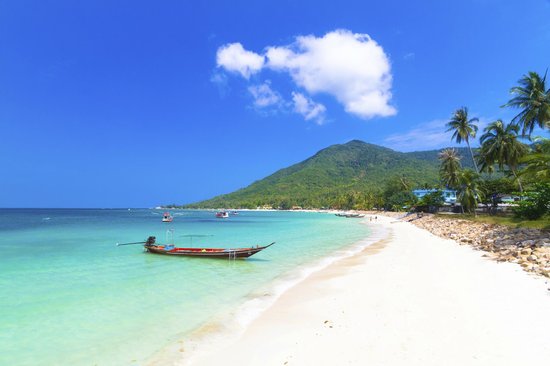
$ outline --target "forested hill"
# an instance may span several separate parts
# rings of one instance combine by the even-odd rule
[[[439,150],[405,153],[395,151],[391,149],[359,141],[354,140],[344,144],[332,145],[320,151],[313,156],[299,163],[280,170],[269,176],[233,193],[221,195],[208,200],[183,206],[187,208],[254,208],[261,206],[288,208],[294,206],[309,208],[332,207],[338,208],[348,205],[350,201],[372,201],[382,194],[387,184],[405,184],[411,187],[433,186],[437,184],[439,163],[437,157]],[[467,163],[466,149],[459,152],[464,156],[463,162]]]

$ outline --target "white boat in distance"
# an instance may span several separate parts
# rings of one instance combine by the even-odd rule
[[[169,212],[165,212],[163,213],[162,222],[172,222],[173,220],[173,218]]]
[[[220,211],[218,212],[217,212],[215,216],[217,217],[215,218],[227,218],[229,217],[229,213],[226,211]]]

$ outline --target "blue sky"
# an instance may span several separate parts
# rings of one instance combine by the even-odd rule
[[[328,145],[359,139],[403,151],[432,149],[450,145],[450,134],[444,134],[444,125],[453,111],[464,105],[484,124],[498,118],[509,120],[516,112],[498,107],[510,99],[509,90],[528,70],[543,73],[550,65],[550,4],[548,0],[501,1],[485,0],[452,2],[432,1],[276,1],[272,2],[244,1],[31,1],[0,1],[0,193],[0,207],[150,207],[158,204],[191,202],[238,189],[311,155]]]

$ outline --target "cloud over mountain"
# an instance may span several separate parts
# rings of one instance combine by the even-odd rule
[[[269,80],[263,83],[258,85],[252,85],[248,87],[248,90],[254,99],[254,105],[261,108],[276,105],[282,102],[282,99],[278,93],[271,89]]]
[[[315,102],[309,98],[300,93],[292,92],[292,97],[294,105],[294,111],[304,116],[304,120],[314,120],[318,124],[323,124],[324,120],[324,116],[326,109],[324,105]]]

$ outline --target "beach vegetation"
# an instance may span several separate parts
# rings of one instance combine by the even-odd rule
[[[489,214],[493,215],[498,213],[498,205],[502,203],[502,198],[507,196],[511,198],[516,197],[517,191],[517,186],[514,181],[514,180],[508,177],[500,177],[496,178],[492,177],[493,178],[486,178],[481,181],[481,188],[485,195],[481,202],[486,205],[486,210]]]
[[[531,191],[525,193],[523,198],[513,210],[514,213],[517,217],[532,220],[539,219],[544,215],[549,213],[550,207],[550,183],[536,183]]]
[[[479,158],[481,171],[491,172],[495,166],[502,172],[507,166],[514,177],[518,185],[519,191],[522,192],[523,188],[520,177],[518,175],[518,168],[523,157],[528,153],[529,149],[525,144],[518,140],[519,126],[511,123],[506,124],[500,119],[491,123],[484,129],[484,133],[480,138],[481,147],[479,151]]]
[[[277,208],[284,210],[288,210],[293,206],[290,200],[286,199],[282,199],[279,203]]]
[[[417,198],[412,192],[408,191],[399,191],[392,194],[385,198],[384,205],[384,209],[390,211],[407,211],[416,204]]]
[[[484,195],[482,188],[482,179],[480,175],[471,169],[464,169],[460,171],[457,198],[461,205],[464,212],[471,213],[476,215],[476,209],[479,203],[483,202]]]
[[[450,188],[457,188],[459,183],[459,174],[462,168],[461,162],[461,158],[458,154],[457,150],[449,148],[444,150],[440,152],[438,156],[441,163],[439,172],[442,181],[444,185]]]
[[[532,151],[523,157],[520,162],[523,166],[523,168],[519,174],[529,181],[536,182],[550,182],[550,141],[549,139],[537,137],[538,138],[534,138],[534,143],[532,146]]]
[[[501,176],[503,177],[494,177],[484,178],[481,183],[482,185],[482,189],[485,193],[487,199],[494,195],[514,195],[517,191],[517,186],[514,181],[514,180],[509,177]]]
[[[519,85],[510,89],[514,97],[504,106],[522,109],[507,125],[501,120],[496,120],[487,126],[479,140],[480,146],[475,160],[469,141],[476,137],[477,127],[474,123],[479,120],[468,117],[468,110],[464,107],[455,111],[451,119],[447,124],[448,130],[453,132],[452,139],[459,143],[466,141],[473,161],[476,172],[460,167],[461,159],[448,148],[440,154],[440,178],[442,183],[451,188],[457,188],[458,192],[457,198],[465,212],[476,215],[475,209],[480,202],[486,203],[489,214],[494,212],[488,208],[490,203],[495,210],[501,197],[506,194],[514,194],[517,189],[520,199],[513,211],[516,218],[533,220],[538,219],[547,214],[550,201],[546,186],[550,181],[550,142],[546,139],[532,137],[533,130],[537,127],[544,129],[550,128],[550,91],[546,84],[546,73],[543,77],[534,72],[530,72],[519,80]],[[520,140],[525,137],[535,141],[530,147]],[[495,180],[494,173],[501,174]],[[510,185],[511,181],[515,185],[514,189]],[[485,174],[479,176],[480,171]]]
[[[439,213],[437,216],[447,219],[466,220],[489,224],[494,224],[508,226],[514,228],[524,227],[527,228],[546,229],[546,230],[550,229],[550,216],[548,215],[543,216],[538,219],[532,220],[521,218],[514,215],[511,216],[480,214],[475,215],[471,214],[449,214]]]
[[[430,192],[426,194],[421,198],[420,198],[416,204],[416,210],[418,211],[434,213],[438,211],[440,207],[444,206],[445,202],[442,190],[437,189],[436,191]]]
[[[387,183],[383,194],[384,202],[383,206],[385,210],[394,211],[398,211],[407,210],[416,204],[417,198],[412,192],[412,183],[406,176],[398,175],[394,175]]]
[[[470,145],[470,138],[475,138],[478,128],[475,122],[479,122],[479,118],[470,118],[468,114],[468,110],[465,106],[456,110],[453,114],[450,121],[446,124],[448,133],[450,131],[454,132],[451,139],[455,141],[460,144],[463,140],[466,144],[470,153],[473,164],[476,172],[479,173],[479,170],[476,163],[473,152]]]
[[[518,81],[519,85],[511,88],[510,93],[515,96],[507,103],[503,106],[518,108],[522,110],[514,117],[512,121],[520,125],[522,129],[522,134],[526,134],[530,137],[535,127],[539,126],[542,130],[550,127],[550,89],[547,88],[546,79],[547,73],[542,76],[535,72],[530,71]]]

